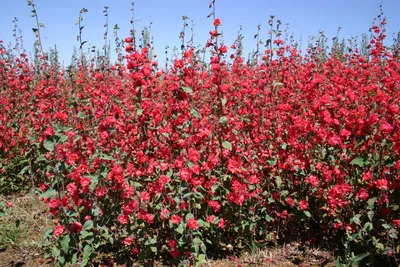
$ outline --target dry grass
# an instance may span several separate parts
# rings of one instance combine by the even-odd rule
[[[335,266],[335,259],[331,253],[317,249],[310,248],[301,246],[297,243],[291,243],[293,244],[288,244],[282,247],[265,248],[254,253],[246,253],[239,258],[231,258],[226,260],[212,261],[208,261],[205,266],[210,267],[239,267],[262,266],[269,267],[276,266],[274,267],[311,266]]]
[[[46,266],[44,262],[42,254],[39,247],[39,243],[44,232],[48,229],[52,222],[45,216],[46,205],[37,201],[28,195],[23,196],[13,195],[14,196],[1,197],[1,201],[7,201],[11,206],[6,212],[5,216],[0,216],[0,266]]]

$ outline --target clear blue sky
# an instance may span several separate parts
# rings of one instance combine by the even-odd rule
[[[310,35],[317,35],[320,30],[324,30],[329,39],[335,36],[338,26],[342,27],[340,37],[348,38],[352,36],[359,36],[368,30],[373,20],[379,13],[380,0],[281,0],[277,1],[267,0],[216,0],[216,14],[221,19],[225,43],[231,45],[236,38],[239,27],[243,26],[244,43],[246,51],[250,52],[255,46],[254,34],[256,33],[258,24],[262,25],[261,39],[267,39],[268,27],[267,23],[270,15],[274,15],[285,24],[289,23],[289,31],[294,33],[298,41],[301,36],[304,44]],[[46,26],[42,31],[43,44],[46,51],[56,43],[60,53],[60,58],[69,64],[74,45],[79,46],[76,37],[78,33],[78,28],[75,24],[81,8],[86,7],[89,12],[84,15],[84,22],[83,39],[88,40],[88,44],[102,47],[105,17],[103,15],[104,6],[109,6],[109,38],[113,38],[113,25],[118,24],[120,28],[119,37],[129,36],[131,13],[131,0],[119,0],[115,1],[107,0],[69,0],[65,1],[53,0],[35,0],[39,20]],[[138,29],[153,23],[151,33],[154,38],[156,51],[160,58],[164,58],[164,46],[180,46],[179,35],[182,28],[182,16],[185,15],[195,22],[195,43],[204,44],[208,37],[208,32],[213,28],[212,19],[206,17],[210,12],[208,5],[211,0],[136,0],[135,9],[136,25]],[[26,49],[31,50],[35,37],[31,29],[35,27],[35,19],[30,17],[30,8],[24,0],[0,0],[0,39],[7,43],[13,40],[12,33],[13,26],[12,21],[15,16],[19,19],[18,25],[22,30]],[[400,0],[383,0],[383,6],[385,15],[388,23],[387,28],[388,42],[392,41],[392,34],[400,30]]]

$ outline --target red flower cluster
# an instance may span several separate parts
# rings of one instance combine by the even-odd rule
[[[29,173],[37,180],[44,201],[48,204],[51,214],[60,219],[53,232],[58,238],[66,233],[83,234],[82,225],[90,219],[94,222],[93,232],[103,234],[100,238],[110,246],[131,246],[135,235],[135,248],[130,247],[134,256],[155,253],[158,244],[166,244],[172,257],[193,257],[185,248],[206,249],[204,239],[221,238],[215,244],[235,242],[246,236],[279,231],[295,232],[306,241],[319,242],[321,236],[329,236],[334,240],[345,231],[354,231],[369,220],[384,221],[392,227],[399,227],[398,192],[400,185],[400,63],[398,55],[382,46],[384,37],[379,27],[374,28],[370,51],[340,52],[338,47],[328,52],[317,46],[304,54],[280,39],[273,41],[270,48],[246,62],[242,55],[240,39],[230,47],[235,50],[232,56],[227,55],[228,48],[218,39],[221,21],[217,18],[206,46],[212,56],[206,65],[194,46],[184,46],[181,57],[173,59],[168,69],[160,69],[152,54],[152,46],[136,49],[131,37],[125,38],[125,55],[120,55],[118,64],[99,69],[94,63],[88,65],[76,64],[65,70],[42,61],[40,67],[23,55],[6,55],[7,49],[0,45],[0,175],[12,178],[9,166],[17,168],[16,172]],[[321,224],[318,230],[310,230],[316,221]],[[54,195],[55,188],[63,192]],[[286,238],[293,234],[278,234]],[[187,231],[196,236],[186,237]],[[14,163],[22,157],[21,165]],[[366,211],[374,211],[374,217]]]

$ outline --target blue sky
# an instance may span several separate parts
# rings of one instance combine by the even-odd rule
[[[258,24],[262,24],[261,39],[267,39],[268,29],[267,23],[270,15],[275,15],[277,19],[282,20],[283,25],[289,23],[289,32],[293,32],[296,40],[301,40],[305,44],[310,35],[317,35],[320,30],[324,30],[329,39],[336,36],[337,28],[342,27],[340,37],[348,38],[352,36],[359,36],[363,33],[367,32],[372,23],[373,18],[379,14],[380,0],[282,0],[278,1],[266,0],[216,0],[216,14],[221,20],[225,43],[231,45],[236,38],[239,27],[243,26],[244,43],[246,52],[250,52],[255,46],[254,34],[256,33]],[[103,39],[105,18],[103,14],[104,6],[109,6],[109,38],[113,40],[113,25],[118,24],[120,28],[119,36],[124,37],[129,35],[131,12],[130,0],[120,0],[116,1],[106,0],[70,0],[66,1],[50,0],[35,0],[39,20],[46,26],[42,31],[43,45],[46,50],[55,44],[60,52],[60,58],[68,65],[70,61],[74,46],[79,47],[76,37],[78,33],[78,28],[75,24],[82,6],[90,11],[84,15],[84,22],[83,39],[88,40],[88,44],[100,47],[104,44]],[[164,46],[180,46],[179,35],[182,28],[182,16],[185,15],[194,21],[195,43],[204,44],[208,37],[208,32],[213,28],[212,19],[206,17],[211,11],[208,7],[210,0],[135,0],[135,17],[137,30],[152,23],[151,34],[154,38],[156,51],[160,58],[164,58]],[[14,17],[18,17],[18,25],[22,32],[26,50],[31,50],[35,37],[31,29],[36,27],[34,18],[30,17],[30,8],[24,0],[16,0],[10,1],[0,0],[0,38],[6,43],[13,41],[12,32],[13,26],[12,21]],[[392,41],[392,34],[400,30],[400,0],[383,0],[384,13],[387,18],[387,28],[388,42]]]

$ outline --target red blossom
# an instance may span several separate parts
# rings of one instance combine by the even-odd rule
[[[216,27],[220,25],[221,23],[220,19],[218,18],[217,17],[214,21],[214,26],[216,26]]]
[[[300,210],[304,210],[308,209],[309,205],[307,201],[305,200],[301,200],[299,203],[299,208]]]
[[[121,214],[120,216],[119,214],[118,221],[122,224],[127,224],[130,220],[129,221],[129,216],[125,214]]]
[[[60,236],[62,235],[65,229],[64,226],[60,225],[57,225],[55,228],[55,230],[53,232],[54,235],[59,237]]]
[[[182,220],[183,219],[179,216],[174,214],[174,215],[171,216],[170,219],[173,224],[179,224]]]
[[[79,222],[73,222],[70,228],[71,232],[74,233],[80,233],[82,230],[82,224]]]
[[[379,179],[375,181],[375,185],[378,189],[383,190],[387,190],[388,188],[388,181],[385,179]]]
[[[126,237],[124,240],[124,245],[128,246],[132,245],[134,239],[131,237]]]
[[[191,218],[187,221],[187,226],[189,229],[196,230],[200,227],[199,226],[196,220],[197,219]]]

